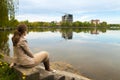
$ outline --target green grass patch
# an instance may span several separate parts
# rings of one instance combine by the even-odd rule
[[[1,62],[0,60],[0,80],[18,80],[18,76],[13,69],[14,68],[10,68],[8,64],[4,62]]]

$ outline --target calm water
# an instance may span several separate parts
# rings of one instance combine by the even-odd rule
[[[50,53],[50,57],[51,61],[61,61],[69,63],[76,67],[82,74],[83,75],[93,79],[94,80],[120,80],[120,30],[116,30],[96,29],[56,29],[48,30],[50,29],[40,29],[38,30],[31,30],[26,37],[30,46],[31,50],[35,53],[44,50],[48,51]],[[0,45],[0,49],[5,53],[9,53],[8,55],[12,56],[13,55],[12,48],[12,41],[11,43],[12,32],[0,32],[0,40],[1,44]]]

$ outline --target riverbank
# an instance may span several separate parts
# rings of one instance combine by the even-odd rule
[[[51,68],[55,69],[56,70],[66,71],[69,72],[79,75],[81,75],[81,73],[73,66],[72,65],[65,62],[62,62],[59,61],[55,62],[51,62]]]
[[[65,62],[58,61],[54,62],[51,62],[51,68],[57,70],[58,70],[59,74],[62,74],[70,76],[72,75],[73,76],[74,74],[74,77],[78,77],[83,79],[81,80],[93,80],[91,79],[90,79],[82,75],[77,68],[76,68],[70,64],[69,64]]]

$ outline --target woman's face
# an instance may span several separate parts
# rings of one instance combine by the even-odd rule
[[[25,37],[27,35],[27,31],[25,31],[24,34]]]

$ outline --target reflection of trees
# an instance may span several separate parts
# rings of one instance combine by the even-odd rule
[[[31,28],[30,27],[29,32],[42,32],[49,31],[53,32],[57,30],[56,28]]]
[[[0,32],[0,52],[4,53],[5,54],[9,55],[10,49],[9,50],[8,38],[9,40],[8,35],[9,33],[5,31],[6,32]]]
[[[78,33],[82,32],[87,33],[93,33],[97,32],[95,33],[100,32],[105,33],[107,29],[108,28],[97,28],[91,27],[93,28],[35,28],[29,29],[29,31],[36,32],[40,32],[51,31],[52,32],[59,31],[63,33],[67,33],[74,32]]]
[[[95,34],[99,34],[99,32],[105,33],[107,29],[105,28],[77,28],[73,29],[73,32],[81,33],[80,32]]]
[[[91,34],[99,34],[99,32],[105,33],[107,29],[105,28],[92,28],[91,30]]]
[[[106,33],[107,29],[108,28],[98,28],[99,31],[103,33]]]

